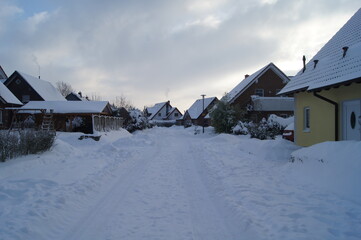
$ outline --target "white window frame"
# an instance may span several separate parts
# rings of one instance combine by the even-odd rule
[[[310,115],[311,117],[310,111],[310,107],[304,107],[303,112],[303,131],[306,132],[310,132],[310,126],[311,128],[310,121]]]
[[[255,95],[262,97],[264,97],[264,89],[258,88],[256,89],[255,90]],[[261,93],[261,95],[259,94],[257,93]]]

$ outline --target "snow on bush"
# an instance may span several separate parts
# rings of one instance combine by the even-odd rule
[[[246,126],[246,124],[241,121],[239,121],[237,125],[235,127],[234,126],[232,130],[233,134],[238,135],[247,135],[249,134],[248,129]]]
[[[129,109],[129,114],[131,118],[131,119],[125,127],[126,130],[130,132],[133,132],[137,130],[141,130],[150,127],[150,125],[147,118],[145,117],[143,112],[138,109],[131,109],[130,111]]]
[[[240,121],[234,128],[233,126],[232,132],[237,135],[245,135],[250,134],[251,139],[252,138],[257,138],[262,140],[267,139],[274,139],[278,135],[282,135],[283,131],[287,126],[293,122],[293,117],[285,118],[280,117],[273,114],[271,114],[267,121],[264,117],[259,123],[247,122],[249,123]]]
[[[53,145],[55,138],[55,134],[52,132],[42,131],[26,130],[22,130],[24,131],[16,132],[0,131],[0,161],[4,162],[8,159],[23,155],[33,154],[46,151],[50,149]]]
[[[273,122],[277,123],[284,128],[288,126],[289,125],[294,122],[294,118],[293,116],[291,117],[285,118],[278,116],[274,114],[271,114],[268,119],[269,122]]]

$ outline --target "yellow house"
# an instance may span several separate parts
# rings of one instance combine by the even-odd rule
[[[307,64],[304,56],[304,68],[281,90],[279,94],[290,95],[294,95],[295,101],[295,141],[297,145],[303,146],[307,146],[326,141],[353,140],[361,141],[361,28],[361,8],[355,14],[325,45]]]

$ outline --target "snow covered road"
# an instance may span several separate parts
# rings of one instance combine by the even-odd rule
[[[361,235],[361,202],[356,198],[348,198],[305,182],[295,173],[300,167],[289,162],[291,153],[298,149],[293,144],[282,140],[268,141],[261,141],[239,136],[207,134],[193,135],[193,129],[173,128],[155,128],[131,135],[126,132],[113,132],[103,136],[98,143],[90,139],[77,141],[79,134],[60,133],[53,150],[47,153],[10,160],[0,166],[0,239],[151,239],[338,239],[358,239]]]
[[[98,201],[83,215],[63,239],[203,239],[248,239],[246,233],[242,232],[238,221],[222,214],[223,210],[216,200],[218,195],[210,191],[209,186],[202,179],[196,162],[199,161],[190,150],[190,141],[195,140],[193,136],[179,138],[177,132],[170,132],[165,129],[158,129],[158,134],[150,136],[146,143],[149,146],[143,146],[143,150],[137,158],[133,159],[133,163],[125,168],[120,168],[114,173],[117,177],[111,187],[107,189],[102,198]],[[122,143],[118,142],[115,146],[121,147]]]

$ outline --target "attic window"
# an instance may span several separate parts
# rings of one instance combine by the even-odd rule
[[[263,97],[264,95],[264,89],[255,89],[255,95],[257,95]]]
[[[24,103],[28,103],[30,100],[30,95],[22,95],[22,102]]]

